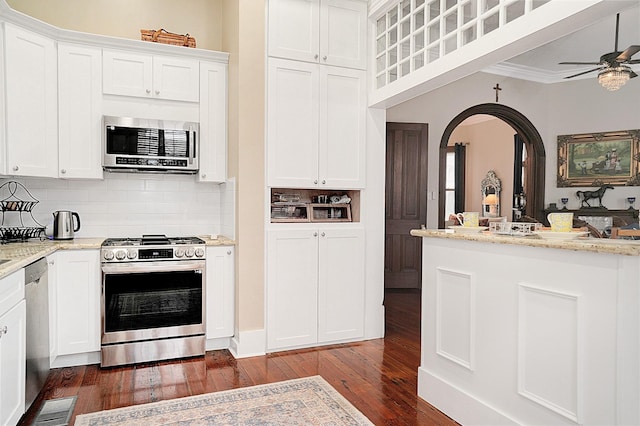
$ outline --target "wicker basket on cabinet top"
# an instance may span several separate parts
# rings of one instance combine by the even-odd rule
[[[149,30],[141,29],[141,40],[173,45],[195,48],[196,46],[196,40],[188,34],[182,35],[169,32],[164,29],[154,30]]]

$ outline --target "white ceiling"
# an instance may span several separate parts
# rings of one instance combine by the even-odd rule
[[[562,81],[564,77],[594,68],[597,66],[558,65],[562,61],[598,62],[601,55],[614,51],[615,37],[616,17],[612,14],[589,26],[556,40],[483,70],[492,73],[546,83],[553,83]],[[618,51],[622,51],[631,45],[640,45],[640,2],[635,2],[632,6],[621,11],[619,32]],[[597,71],[575,78],[593,78],[597,77]],[[640,63],[631,67],[640,75]],[[640,59],[639,52],[632,59]]]

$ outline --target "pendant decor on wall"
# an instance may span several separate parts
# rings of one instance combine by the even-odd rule
[[[585,134],[563,135],[557,136],[558,158],[558,166],[557,187],[585,186],[590,187],[599,187],[604,185],[627,186],[640,186],[640,129]]]

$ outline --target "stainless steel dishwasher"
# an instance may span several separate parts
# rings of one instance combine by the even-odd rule
[[[43,387],[49,373],[50,365],[49,324],[47,262],[46,258],[42,258],[25,267],[26,328],[26,368],[25,411],[29,408]]]

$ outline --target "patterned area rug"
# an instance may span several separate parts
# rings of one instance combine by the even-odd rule
[[[179,425],[183,426],[204,425],[366,425],[373,424],[333,388],[319,376],[311,377],[176,399],[104,411],[77,416],[75,426],[96,425]]]

